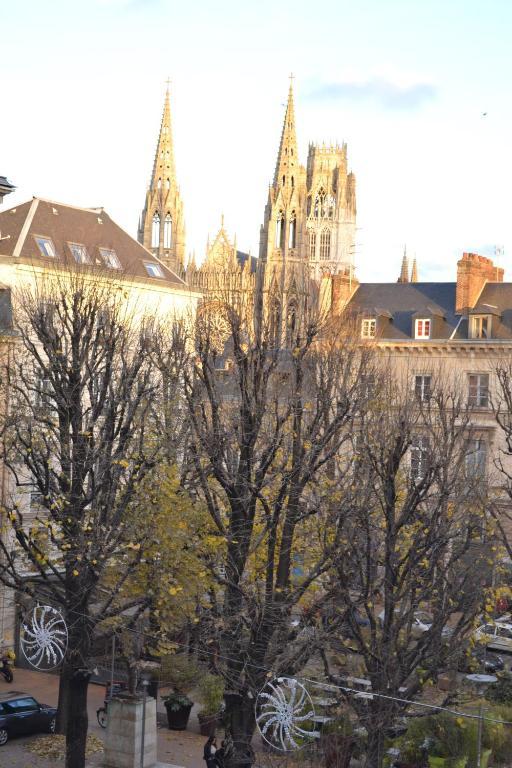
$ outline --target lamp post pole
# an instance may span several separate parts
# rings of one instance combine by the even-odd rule
[[[142,722],[141,745],[140,768],[144,768],[144,757],[145,735],[146,707],[146,700],[148,681],[147,679],[143,678],[141,682],[143,687],[143,703]]]

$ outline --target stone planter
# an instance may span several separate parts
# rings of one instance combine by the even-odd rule
[[[108,720],[105,741],[105,753],[102,765],[106,768],[139,768],[141,757],[143,714],[144,706],[143,699],[139,697],[119,696],[111,699],[108,706]],[[156,701],[152,698],[146,698],[145,708],[144,749],[144,755],[143,764],[144,768],[152,768],[156,763],[157,754],[156,715]]]
[[[214,736],[219,726],[220,719],[218,714],[216,715],[207,715],[199,711],[198,718],[201,735],[208,737],[210,736]]]
[[[193,703],[189,705],[182,705],[177,708],[171,708],[170,703],[166,701],[165,704],[167,714],[168,726],[169,730],[185,730],[187,727]]]

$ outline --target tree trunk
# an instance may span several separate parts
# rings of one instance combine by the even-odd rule
[[[251,742],[255,727],[254,706],[254,700],[237,693],[225,693],[226,711],[226,732],[231,741],[232,747],[226,757],[225,768],[250,768],[254,762],[254,753]]]
[[[367,753],[365,767],[368,768],[382,768],[384,753],[384,731],[382,727],[372,727],[371,718],[370,721],[368,730]]]
[[[58,707],[56,727],[56,732],[60,734],[65,734],[67,725],[70,702],[70,683],[72,672],[72,668],[64,661],[60,674],[59,681],[59,688]]]
[[[85,755],[88,725],[87,702],[87,693],[90,674],[88,670],[75,669],[69,684],[69,692],[70,696],[69,703],[66,736],[66,757],[65,768],[85,768]]]

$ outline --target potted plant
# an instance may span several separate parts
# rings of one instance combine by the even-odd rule
[[[203,736],[209,736],[214,735],[219,723],[219,719],[222,709],[225,683],[222,678],[213,674],[207,674],[202,677],[199,686],[198,697],[202,707],[198,714],[198,718],[200,726],[200,731]]]
[[[397,744],[400,750],[400,757],[403,762],[412,764],[422,761],[424,753],[428,754],[428,765],[432,768],[465,768],[468,761],[469,744],[466,726],[457,718],[442,712],[436,715],[424,716],[412,721],[405,736]]]
[[[162,697],[166,709],[169,730],[186,730],[193,702],[187,695],[196,684],[199,677],[199,672],[197,667],[187,654],[176,654],[163,658],[162,663],[162,678],[166,683],[170,683],[172,690]]]

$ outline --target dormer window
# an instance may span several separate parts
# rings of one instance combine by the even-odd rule
[[[106,266],[110,268],[117,269],[122,269],[121,264],[115,251],[110,248],[100,247],[99,250],[101,256]]]
[[[55,248],[53,242],[51,238],[39,236],[35,236],[36,243],[43,257],[47,257],[56,258],[56,253]]]
[[[431,319],[415,319],[415,339],[429,339],[431,330]]]
[[[492,317],[489,315],[473,315],[470,320],[470,330],[471,338],[476,339],[486,339],[491,337],[491,325]]]
[[[71,252],[75,260],[79,264],[89,264],[90,260],[86,246],[84,244],[74,243],[68,243]]]
[[[366,318],[362,320],[361,333],[361,338],[366,339],[371,339],[375,338],[376,332],[376,318]]]
[[[149,276],[155,278],[164,278],[164,274],[163,270],[159,264],[151,262],[144,262],[144,265]]]

